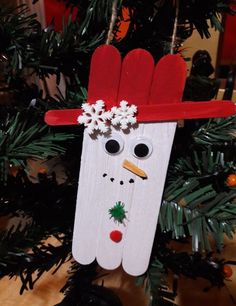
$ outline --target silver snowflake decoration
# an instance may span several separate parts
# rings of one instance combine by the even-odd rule
[[[112,118],[111,122],[114,126],[119,125],[122,130],[126,130],[129,126],[135,124],[137,121],[136,117],[134,116],[137,111],[137,106],[133,105],[129,106],[127,101],[123,100],[120,103],[120,107],[112,107],[111,110]]]
[[[94,104],[85,103],[82,105],[83,113],[78,118],[78,123],[83,124],[87,127],[88,131],[89,134],[93,134],[96,130],[97,131],[104,133],[108,132],[109,128],[108,122],[111,118],[112,116],[110,111],[105,111],[104,107],[105,105],[104,101],[103,100],[99,100]]]

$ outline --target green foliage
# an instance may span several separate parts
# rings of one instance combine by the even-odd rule
[[[222,31],[223,27],[221,23],[221,17],[222,13],[235,14],[234,10],[230,8],[229,1],[227,0],[220,0],[204,1],[200,0],[192,1],[185,0],[180,2],[180,24],[185,24],[189,29],[191,33],[195,28],[202,38],[209,38],[210,36],[209,28],[211,27],[218,31]]]
[[[192,238],[192,250],[197,251],[201,250],[208,251],[212,250],[209,241],[209,236],[215,240],[217,249],[221,250],[223,246],[224,233],[229,239],[233,236],[236,224],[236,208],[235,204],[236,192],[236,188],[229,188],[226,184],[227,175],[235,171],[235,163],[232,161],[226,162],[224,153],[217,150],[214,152],[210,146],[206,150],[202,149],[197,151],[193,151],[188,155],[177,159],[170,168],[168,184],[165,189],[162,206],[159,217],[159,221],[162,231],[171,231],[174,239],[178,239],[190,235]]]
[[[79,7],[76,18],[72,21],[72,13],[67,23],[63,19],[63,29],[59,32],[55,31],[52,24],[43,30],[33,14],[29,16],[27,6],[22,6],[15,8],[1,8],[0,17],[1,28],[0,32],[1,46],[1,53],[5,55],[9,64],[5,71],[9,82],[23,72],[35,72],[42,78],[51,74],[56,74],[59,81],[61,73],[73,79],[76,74],[81,76],[88,73],[84,65],[89,65],[90,55],[96,47],[105,42],[111,19],[113,0],[92,0],[88,1],[78,1],[72,4]],[[142,47],[151,51],[157,59],[164,54],[169,52],[170,44],[170,37],[172,36],[175,12],[175,6],[169,1],[150,1],[148,4],[144,1],[127,0],[123,2],[119,0],[117,4],[118,17],[122,19],[121,4],[129,8],[131,13],[131,19],[130,28],[125,39],[112,42],[124,53],[135,47]],[[229,6],[228,1],[217,0],[210,3],[199,0],[192,3],[186,0],[180,3],[179,23],[178,34],[179,40],[184,40],[192,34],[193,29],[197,29],[201,36],[209,37],[207,20],[211,20],[211,26],[221,30],[220,16],[223,12],[234,13]],[[115,27],[115,32],[120,30]],[[71,6],[71,13],[74,7]]]
[[[131,22],[126,37],[117,44],[120,49],[125,52],[133,48],[141,47],[150,51],[157,60],[165,54],[170,52],[171,44],[171,39],[173,32],[173,28],[176,14],[177,6],[179,3],[178,17],[177,38],[175,45],[175,52],[177,52],[182,42],[193,34],[196,29],[202,38],[210,38],[210,33],[209,29],[212,28],[222,31],[221,17],[223,13],[235,14],[234,10],[231,9],[228,0],[220,0],[204,1],[200,0],[190,1],[189,0],[175,1],[162,0],[158,1],[149,1],[148,6],[146,1],[141,1],[125,0],[122,4],[130,9],[130,18]]]
[[[168,287],[164,276],[165,272],[164,266],[163,265],[158,259],[154,259],[151,263],[146,274],[142,276],[136,278],[136,284],[139,286],[145,286],[145,289],[147,293],[150,297],[150,301],[149,306],[173,306],[177,305],[173,302],[175,296],[174,292],[168,291]]]
[[[37,103],[36,107],[38,107],[38,111],[45,112],[50,109],[70,109],[81,107],[82,103],[86,102],[87,96],[87,89],[84,87],[82,85],[78,78],[75,75],[75,79],[73,83],[74,84],[67,82],[66,86],[65,97],[61,92],[59,87],[57,87],[57,93],[52,97],[53,96],[48,96],[44,99],[40,98],[37,99]]]
[[[216,151],[212,151],[210,146],[207,150],[192,151],[190,155],[180,158],[172,165],[169,177],[169,185],[165,188],[164,199],[159,220],[161,227],[164,231],[172,231],[173,237],[177,239],[188,235],[192,235],[192,246],[194,251],[203,250],[210,251],[211,247],[208,240],[210,235],[216,241],[217,247],[220,250],[223,244],[223,235],[225,234],[231,239],[235,229],[236,220],[235,215],[235,206],[234,199],[236,195],[236,189],[231,189],[226,186],[225,182],[228,174],[235,170],[235,165],[233,161],[225,162],[224,152]]]
[[[2,9],[0,12],[0,19],[1,23],[0,38],[2,42],[0,52],[3,53],[8,61],[5,72],[8,78],[8,82],[12,81],[15,77],[23,73],[35,72],[42,78],[51,74],[56,74],[59,80],[61,72],[73,79],[79,68],[82,69],[82,59],[85,60],[96,47],[101,44],[104,39],[105,32],[102,31],[90,33],[90,39],[88,39],[88,33],[82,22],[82,25],[75,21],[70,17],[67,24],[64,24],[62,32],[56,32],[51,25],[47,29],[42,29],[41,25],[37,22],[34,15],[27,15],[28,10],[25,5],[15,8]]]
[[[193,29],[196,29],[202,37],[210,37],[209,27],[212,27],[220,31],[222,30],[221,18],[220,17],[222,13],[234,14],[234,10],[230,8],[229,1],[227,0],[219,0],[205,1],[199,0],[193,1],[186,0],[180,1],[179,14],[179,22],[182,28],[179,34],[190,35],[192,34]],[[137,1],[129,0],[124,0],[122,1],[118,1],[118,9],[122,4],[130,9],[133,13],[131,18],[136,25],[142,22],[142,25],[149,26],[153,21],[155,24],[155,16],[159,14],[159,11],[169,13],[168,16],[169,21],[162,19],[162,23],[167,25],[167,27],[172,26],[176,2],[171,2],[167,0],[149,1],[148,6],[145,1],[141,0]],[[88,28],[92,22],[96,22],[98,24],[105,20],[109,21],[112,3],[112,0],[91,0],[85,5],[85,0],[65,0],[63,1],[69,5],[74,5],[84,12],[84,28]],[[143,12],[143,19],[139,18],[137,13],[139,10]],[[147,22],[146,17],[150,18],[149,24],[145,23]],[[183,32],[183,25],[185,25],[185,28]],[[89,7],[86,11],[85,6]],[[145,14],[149,13],[149,16]]]
[[[180,177],[177,181],[172,183],[166,188],[162,205],[159,217],[159,221],[162,231],[172,232],[172,238],[177,239],[190,235],[192,238],[192,247],[193,251],[197,251],[202,250],[207,251],[211,251],[211,246],[209,241],[209,237],[214,238],[218,250],[221,250],[223,246],[224,234],[229,238],[232,238],[235,231],[236,223],[236,208],[235,204],[236,192],[235,188],[220,193],[215,190],[212,185],[207,185],[202,187],[201,179],[194,178],[186,180]]]
[[[22,283],[21,293],[25,290],[32,289],[34,285],[41,276],[52,268],[54,274],[62,263],[71,258],[71,240],[76,194],[76,187],[66,184],[58,184],[55,177],[50,178],[45,175],[39,177],[39,183],[32,183],[28,178],[24,171],[19,171],[16,178],[12,177],[8,178],[8,184],[0,186],[1,199],[0,200],[0,215],[8,219],[8,223],[14,226],[1,230],[0,235],[0,277],[7,275],[11,277],[16,276],[20,276]],[[55,246],[45,243],[45,240],[52,235],[56,241]]]
[[[81,34],[88,32],[90,28],[94,25],[98,26],[101,24],[105,25],[105,27],[109,24],[111,16],[112,10],[113,0],[90,0],[88,4],[86,2],[86,10],[84,16],[83,22],[81,24]],[[117,2],[117,6],[118,8],[121,6],[122,0],[118,0]],[[82,8],[85,3],[84,4],[82,0],[81,3],[77,3],[79,6],[79,8]]]
[[[21,5],[15,8],[13,8],[4,6],[0,8],[0,34],[1,42],[0,53],[5,55],[8,59],[13,73],[24,68],[23,65],[24,52],[29,46],[28,44],[33,36],[37,33],[40,26],[35,18],[37,14],[29,14],[29,10],[26,5]],[[10,71],[10,67],[7,67],[7,71]]]
[[[83,64],[81,60],[83,53],[88,53],[95,49],[102,41],[103,33],[97,33],[91,41],[81,39],[80,34],[80,25],[76,22],[69,20],[67,25],[65,25],[62,32],[55,32],[50,26],[42,31],[40,37],[40,45],[32,44],[30,52],[25,52],[25,66],[34,69],[39,75],[41,77],[50,73],[58,75],[59,78],[60,73],[72,77]]]
[[[233,161],[226,161],[224,152],[216,150],[213,151],[212,147],[207,146],[207,149],[200,149],[191,151],[188,155],[179,158],[171,167],[170,174],[171,180],[175,180],[176,176],[183,176],[187,179],[188,178],[199,178],[203,181],[208,179],[208,183],[212,179],[217,177],[219,175],[226,174],[235,169],[235,165]]]
[[[232,117],[223,118],[209,119],[209,121],[198,129],[198,130],[194,132],[193,136],[195,141],[197,144],[208,145],[223,145],[226,143],[230,144],[234,142],[236,137],[235,133],[236,129],[236,116],[232,116]]]
[[[11,277],[15,276],[19,276],[22,282],[22,286],[20,290],[20,294],[29,289],[33,289],[34,285],[42,275],[52,269],[54,269],[52,273],[55,273],[59,269],[62,264],[71,259],[70,246],[60,237],[60,244],[56,246],[49,244],[48,245],[43,242],[38,241],[38,246],[35,245],[37,238],[47,237],[50,233],[42,233],[42,230],[38,229],[35,224],[24,228],[24,230],[15,229],[14,231],[2,232],[0,236],[1,243],[0,252],[1,257],[0,264],[0,277],[7,275]],[[28,248],[31,246],[32,248],[29,252]]]
[[[99,275],[96,262],[88,265],[79,265],[78,263],[74,262],[68,272],[69,276],[67,283],[65,285],[61,290],[65,296],[61,302],[54,306],[88,305],[92,303],[97,306],[123,306],[120,300],[116,294],[112,292],[112,290],[101,285],[97,285],[92,283],[97,278],[103,277],[103,274]]]
[[[75,135],[63,132],[56,132],[50,131],[50,128],[43,123],[40,119],[36,117],[32,118],[32,114],[28,113],[18,113],[12,116],[9,115],[2,123],[0,131],[0,160],[2,168],[1,171],[1,180],[5,181],[7,176],[9,164],[13,164],[15,166],[21,166],[25,167],[27,158],[45,159],[65,153],[65,146],[61,145],[64,142],[75,137]]]

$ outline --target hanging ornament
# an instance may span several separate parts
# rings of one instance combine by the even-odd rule
[[[121,16],[118,17],[118,21],[116,24],[116,29],[114,35],[115,33],[115,38],[117,41],[121,41],[126,36],[130,26],[131,20],[131,9],[127,7],[123,6]]]
[[[198,118],[221,117],[233,115],[236,111],[234,103],[230,101],[207,101],[199,103],[188,101],[182,102],[182,96],[185,84],[187,71],[185,61],[178,55],[166,55],[155,66],[154,61],[150,53],[142,49],[135,49],[128,53],[123,60],[117,49],[110,45],[102,45],[94,51],[90,68],[87,104],[81,109],[52,110],[46,113],[45,120],[49,125],[68,125],[81,123],[85,125],[76,211],[72,249],[74,258],[81,264],[89,264],[95,260],[105,269],[115,269],[122,263],[125,271],[132,275],[141,275],[147,270],[151,254],[158,218],[158,214],[161,203],[164,186],[177,120]],[[114,221],[118,222],[119,230],[114,228]],[[123,224],[127,213],[129,222]],[[110,203],[116,203],[112,208]]]
[[[22,166],[16,166],[12,164],[10,164],[9,167],[9,175],[12,176],[16,177],[18,173],[18,172],[22,170]]]
[[[63,21],[66,25],[67,24],[69,19],[75,20],[78,12],[78,8],[72,5],[66,5],[66,3],[62,1],[54,0],[49,0],[51,1],[44,0],[46,26],[49,27],[53,25],[54,29],[58,32],[62,31],[63,27]]]
[[[229,278],[233,275],[233,271],[231,267],[228,265],[224,265],[223,270],[223,271],[225,278]]]
[[[228,187],[236,187],[236,174],[230,174],[227,178],[226,183]]]

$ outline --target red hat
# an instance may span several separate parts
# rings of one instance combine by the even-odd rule
[[[89,80],[87,104],[94,105],[100,100],[104,101],[105,109],[108,112],[114,105],[118,107],[121,101],[126,101],[129,105],[133,105],[137,106],[137,114],[136,119],[138,123],[146,122],[175,121],[181,119],[189,119],[231,116],[236,113],[236,107],[234,103],[230,101],[206,101],[196,102],[188,101],[182,102],[182,96],[186,79],[186,65],[184,60],[178,55],[166,55],[155,66],[153,58],[150,53],[142,49],[135,49],[128,53],[122,62],[119,51],[114,47],[110,45],[102,45],[96,49],[92,57]],[[78,117],[83,114],[83,109],[74,109],[50,110],[45,115],[45,120],[48,125],[71,125],[78,124]]]

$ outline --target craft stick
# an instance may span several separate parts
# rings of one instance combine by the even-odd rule
[[[190,102],[186,101],[182,103],[178,103],[170,104],[172,103],[164,104],[164,103],[148,105],[140,105],[138,109],[137,120],[139,122],[150,122],[173,121],[183,119],[218,118],[230,116],[234,115],[236,112],[236,106],[233,102],[229,101],[212,101]],[[50,125],[74,125],[78,124],[77,117],[82,114],[82,109],[67,109],[65,110],[51,110],[46,113],[45,118],[45,122]]]
[[[117,103],[119,104],[120,101],[125,100],[129,102],[129,104],[135,104],[137,107],[141,104],[147,104],[149,96],[152,79],[153,75],[154,67],[154,62],[152,57],[150,53],[142,49],[135,49],[127,54],[123,61],[122,66],[121,77],[118,95]]]
[[[185,61],[178,55],[167,55],[160,59],[155,68],[151,89],[149,100],[148,104],[152,104],[179,103],[182,101],[182,97],[185,84],[186,80],[187,69]]]
[[[96,49],[92,57],[90,69],[90,72],[88,88],[88,95],[87,102],[92,104],[99,100],[104,100],[107,104],[109,103],[114,106],[117,98],[119,82],[120,82],[121,61],[121,57],[119,51],[114,47],[110,45],[102,45]]]

